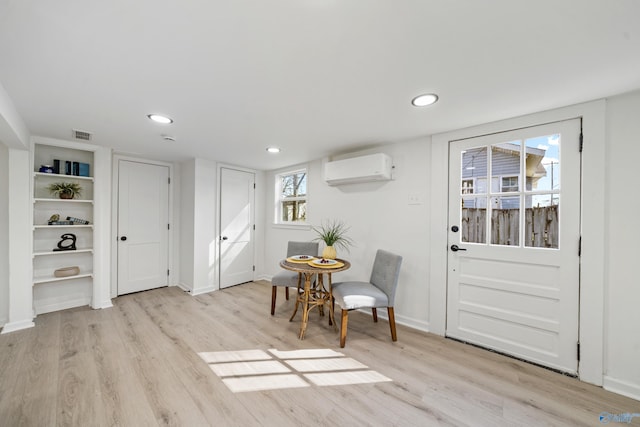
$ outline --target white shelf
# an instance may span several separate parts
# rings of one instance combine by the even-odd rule
[[[77,225],[35,225],[34,224],[33,229],[46,229],[67,228],[75,228],[73,229],[82,228],[93,228],[93,225],[91,224],[86,225],[82,224],[83,225],[79,224]]]
[[[34,277],[33,284],[35,285],[45,283],[57,282],[76,279],[83,278],[92,278],[94,274],[88,273],[80,274],[72,276],[60,277],[50,276],[38,277]]]
[[[95,178],[91,177],[73,175],[59,174],[50,173],[34,172],[34,176],[39,177],[43,177],[61,179],[76,179],[89,181],[93,182]]]
[[[93,223],[95,206],[94,197],[102,201],[106,195],[95,193],[97,183],[103,179],[99,174],[96,181],[94,176],[67,175],[64,168],[56,174],[39,172],[39,166],[53,164],[56,159],[62,164],[66,162],[75,162],[89,164],[89,170],[95,174],[96,150],[108,154],[97,147],[73,142],[37,138],[32,145],[31,185],[32,227],[32,270],[33,306],[36,313],[44,313],[84,305],[91,301],[95,292],[96,280],[93,268],[95,263],[94,238],[94,230],[100,230],[100,226]],[[81,187],[81,194],[72,199],[62,199],[50,192],[49,185],[60,182],[75,183]],[[49,225],[48,220],[56,214],[60,220],[70,217],[88,220],[90,224],[56,225]],[[76,250],[58,250],[57,245],[65,233],[76,235]],[[76,265],[80,270],[80,274],[72,276],[55,277],[54,272],[58,269]],[[62,244],[71,242],[67,239],[63,239]]]
[[[57,251],[35,252],[33,253],[33,257],[41,256],[58,255],[70,254],[85,253],[93,253],[93,249],[79,249],[75,250],[69,250]]]
[[[33,198],[34,202],[52,202],[73,203],[88,203],[93,204],[93,200],[74,199],[70,199],[48,198]]]

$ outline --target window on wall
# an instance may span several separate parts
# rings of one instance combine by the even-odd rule
[[[276,176],[276,194],[277,196],[276,223],[283,224],[300,224],[305,223],[306,219],[307,197],[307,173],[306,169],[283,173]]]
[[[504,192],[518,192],[519,190],[518,180],[518,176],[507,176],[501,178],[501,191]]]

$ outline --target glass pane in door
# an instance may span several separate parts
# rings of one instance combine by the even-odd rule
[[[526,139],[526,150],[527,156],[525,165],[527,181],[526,191],[560,191],[560,154],[561,138],[559,134],[555,134]]]
[[[521,141],[515,141],[505,142],[492,145],[491,150],[491,166],[492,188],[492,193],[516,192],[520,191],[520,183],[521,165],[520,161],[521,155]]]
[[[527,192],[535,193],[525,195],[526,210],[525,215],[525,230],[524,245],[530,247],[559,249],[559,213],[561,182],[561,164],[560,159],[561,137],[559,133],[526,139],[527,160],[525,165],[527,174]]]
[[[525,246],[530,247],[559,249],[559,207],[560,194],[534,195],[536,202],[534,206],[526,209],[525,216]]]
[[[487,172],[488,168],[487,147],[483,146],[465,150],[461,152],[461,170],[460,193],[461,218],[460,220],[461,229],[460,242],[471,243],[486,243],[487,209]]]
[[[520,196],[502,196],[491,198],[491,244],[496,245],[519,246],[520,224]]]

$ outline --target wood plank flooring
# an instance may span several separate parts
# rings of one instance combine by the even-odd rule
[[[267,282],[253,282],[193,298],[176,287],[166,288],[115,298],[113,308],[101,310],[81,308],[40,315],[34,320],[37,327],[0,336],[0,425],[5,426],[323,426],[598,426],[600,413],[640,413],[640,402],[524,362],[398,325],[398,342],[392,343],[386,321],[374,323],[369,315],[356,312],[349,315],[349,333],[345,349],[339,349],[339,334],[313,310],[304,341],[297,339],[300,315],[292,322],[287,321],[293,309],[293,299],[286,301],[280,289],[275,316],[269,316],[271,288]],[[232,393],[197,353],[260,349],[264,350],[333,349],[393,380],[387,382]],[[635,417],[631,425],[640,425],[640,417]]]

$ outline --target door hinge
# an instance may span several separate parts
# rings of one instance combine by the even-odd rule
[[[253,271],[255,272],[255,264],[253,267]]]
[[[168,177],[168,183],[170,186],[171,182],[170,177]]]
[[[255,232],[256,228],[256,226],[254,223],[253,225],[253,229]]]
[[[170,224],[167,224],[167,229],[170,230]]]
[[[579,136],[579,152],[583,153],[583,133],[581,132]]]
[[[254,182],[253,185],[254,191],[256,189],[256,185]]]
[[[577,361],[580,361],[580,342],[577,342]]]
[[[170,270],[168,268],[167,272],[167,276],[171,275],[170,274]]]

